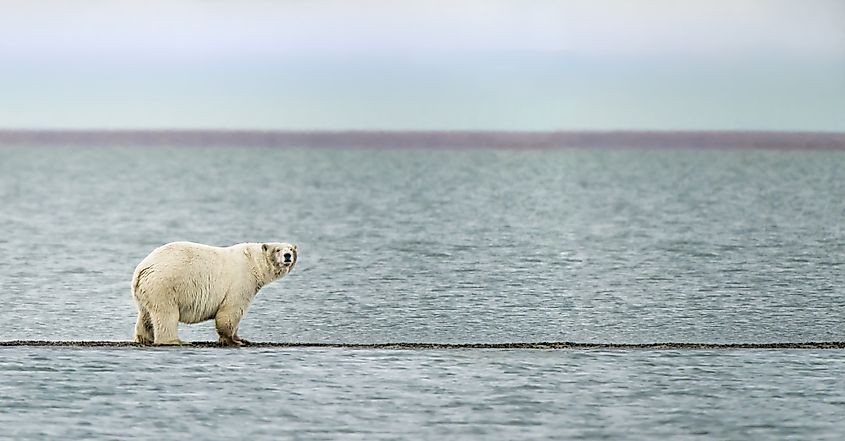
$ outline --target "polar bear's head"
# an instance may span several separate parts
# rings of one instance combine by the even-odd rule
[[[292,269],[296,262],[298,257],[296,245],[287,243],[262,243],[262,249],[278,272],[288,272]]]

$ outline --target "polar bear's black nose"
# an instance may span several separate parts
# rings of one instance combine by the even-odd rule
[[[292,255],[289,253],[284,253],[283,256],[286,261],[289,261],[291,259]]]

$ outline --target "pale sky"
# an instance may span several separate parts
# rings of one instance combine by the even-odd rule
[[[0,128],[138,128],[567,130],[572,129],[748,129],[845,131],[845,2],[837,0],[793,0],[389,1],[73,1],[6,0],[0,3]]]

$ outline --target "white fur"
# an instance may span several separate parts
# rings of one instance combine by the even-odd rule
[[[239,323],[259,289],[265,285],[286,275],[293,267],[297,258],[297,246],[285,243],[244,243],[223,248],[188,242],[174,242],[155,249],[135,269],[132,281],[132,295],[139,312],[135,332],[135,342],[160,345],[182,344],[177,335],[178,322],[193,323],[214,319],[221,344],[238,346],[248,343],[236,335]],[[289,253],[287,265],[284,256]]]

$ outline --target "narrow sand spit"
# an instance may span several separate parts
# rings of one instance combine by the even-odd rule
[[[255,342],[244,348],[325,348],[348,349],[403,350],[450,350],[455,349],[546,350],[702,350],[722,349],[731,350],[756,349],[845,349],[845,341],[825,342],[746,343],[682,343],[676,342],[631,344],[603,343],[545,342],[483,343],[422,343],[410,342],[357,344],[353,343],[306,343],[284,342]],[[0,341],[0,347],[67,347],[90,348],[141,348],[145,346],[126,341],[60,341],[38,340],[14,340],[10,341]],[[174,348],[219,348],[218,342],[192,342],[194,343]]]

